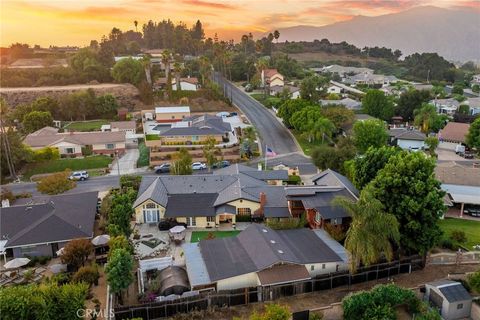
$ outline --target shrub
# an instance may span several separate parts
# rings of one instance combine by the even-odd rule
[[[79,269],[73,276],[72,278],[72,282],[77,283],[84,282],[90,285],[94,285],[92,284],[98,285],[98,280],[100,276],[97,265],[92,265],[90,266],[84,266]]]
[[[454,245],[451,239],[449,238],[445,238],[441,239],[441,240],[439,244],[440,246],[441,247],[445,249],[454,250]]]
[[[480,293],[480,268],[479,270],[469,275],[467,278],[468,285],[469,285],[471,289],[477,293]]]
[[[462,244],[466,242],[467,241],[467,237],[465,232],[463,230],[455,229],[456,230],[452,230],[450,234],[450,238],[451,240],[460,244]]]
[[[68,169],[63,172],[57,173],[48,176],[40,180],[37,184],[37,190],[42,193],[52,195],[59,194],[74,188],[76,186],[76,182],[68,179],[71,173]]]

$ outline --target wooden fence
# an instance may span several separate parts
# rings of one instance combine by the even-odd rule
[[[172,300],[132,306],[118,306],[114,308],[115,319],[120,320],[134,318],[140,318],[149,320],[170,317],[178,313],[184,313],[196,310],[204,310],[210,307],[227,307],[259,302],[266,301],[273,301],[279,298],[318,291],[331,289],[342,286],[348,286],[359,283],[386,278],[403,273],[409,273],[423,268],[423,260],[420,256],[415,256],[395,262],[379,264],[368,267],[360,268],[357,273],[341,272],[323,275],[316,278],[287,284],[246,288],[227,291],[199,293],[199,295]]]

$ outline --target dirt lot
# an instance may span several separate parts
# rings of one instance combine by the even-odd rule
[[[340,287],[332,290],[328,290],[290,297],[283,298],[275,301],[275,303],[286,305],[294,312],[309,309],[316,309],[336,302],[340,302],[344,296],[353,291],[366,290],[378,284],[387,283],[386,278],[381,280],[362,283],[354,285],[349,288],[348,286]],[[423,270],[415,272],[411,274],[403,274],[393,278],[393,282],[403,287],[411,288],[419,286],[431,281],[447,278],[449,274],[458,273],[472,272],[479,269],[479,265],[447,266],[440,266],[428,266]],[[222,309],[206,314],[201,312],[188,314],[188,319],[201,319],[226,320],[234,317],[238,317],[242,319],[248,319],[248,316],[255,311],[263,311],[263,304],[250,304],[252,305],[234,307]],[[341,319],[341,308],[335,308],[324,313],[327,319]],[[184,315],[179,315],[174,318],[175,320],[186,319]]]
[[[6,88],[0,88],[0,96],[5,98],[6,102],[13,107],[19,104],[30,103],[40,97],[48,96],[53,98],[57,98],[80,90],[93,89],[97,95],[111,94],[115,96],[120,105],[129,108],[142,108],[143,105],[139,99],[139,94],[137,88],[130,84],[117,84],[108,83],[104,84],[83,84],[63,86],[28,87]]]

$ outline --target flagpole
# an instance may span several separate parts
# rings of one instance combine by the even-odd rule
[[[267,153],[268,147],[269,146],[265,145],[265,149],[264,160],[264,170],[267,170]]]

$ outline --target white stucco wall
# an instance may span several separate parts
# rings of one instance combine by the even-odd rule
[[[217,281],[217,291],[224,290],[230,290],[234,289],[251,287],[255,287],[259,284],[259,280],[257,274],[253,272],[253,273],[244,274],[239,276],[229,278]]]
[[[415,148],[420,149],[424,148],[424,141],[414,140],[410,140],[398,139],[397,141],[397,145],[401,148],[407,150]]]
[[[305,265],[311,277],[314,277],[319,275],[324,274],[332,273],[337,271],[337,264],[338,266],[338,271],[342,271],[347,269],[348,267],[345,263],[335,262],[326,262],[328,263],[323,263],[309,264]],[[312,271],[312,267],[313,265],[313,269]],[[322,267],[325,266],[325,268]]]

